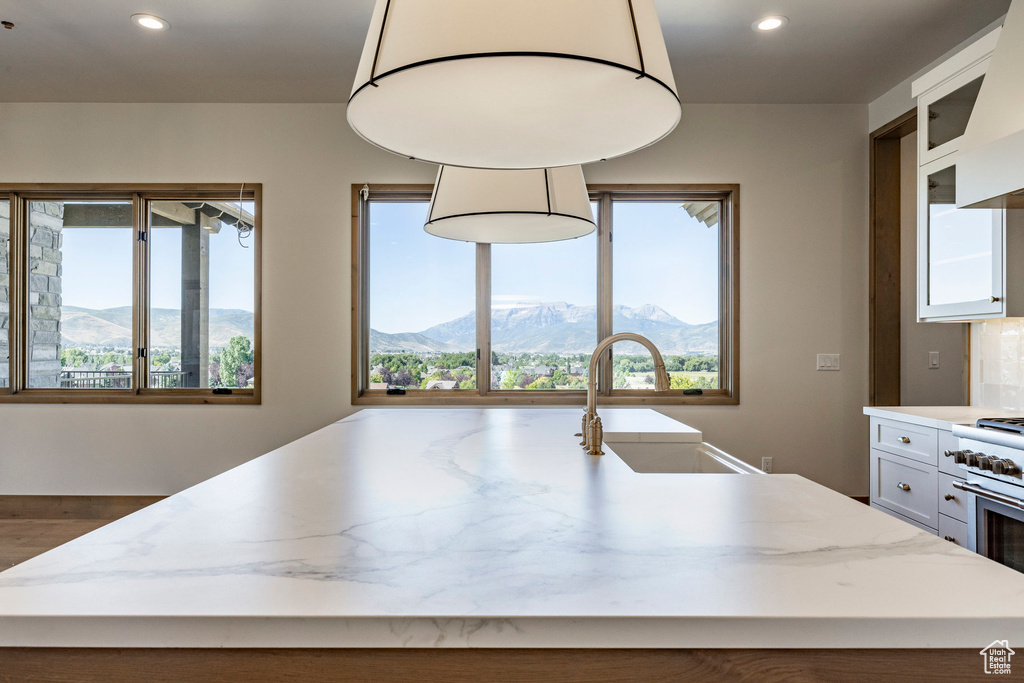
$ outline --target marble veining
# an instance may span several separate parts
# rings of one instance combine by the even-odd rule
[[[586,456],[576,444],[580,410],[380,409],[361,412],[0,574],[0,645],[552,647],[667,647],[976,646],[975,639],[1024,637],[1024,576],[794,475],[636,474],[615,455]],[[665,418],[650,411],[604,410],[628,434],[631,413],[649,428]],[[948,600],[951,585],[999,585],[1001,590],[964,600]]]

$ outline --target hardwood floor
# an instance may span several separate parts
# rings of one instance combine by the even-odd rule
[[[0,519],[0,571],[4,570],[85,534],[108,523],[113,520],[84,520],[74,519],[70,520],[32,519]]]
[[[158,496],[0,496],[0,571],[25,561],[162,499]]]

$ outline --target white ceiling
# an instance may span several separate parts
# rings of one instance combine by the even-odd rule
[[[0,19],[15,22],[15,30],[0,30],[0,101],[189,102],[344,102],[348,97],[374,0],[0,0]],[[867,103],[1005,14],[1011,0],[656,0],[683,102],[808,103]],[[169,20],[172,30],[161,33],[146,32],[129,22],[130,14],[149,12]],[[791,23],[775,34],[754,33],[749,25],[766,14],[785,14]]]

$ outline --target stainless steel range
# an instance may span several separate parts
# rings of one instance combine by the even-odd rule
[[[959,450],[945,452],[946,457],[953,457],[960,468],[964,470],[965,481],[952,484],[967,494],[968,524],[967,548],[1024,573],[1024,456],[1024,418],[992,418],[978,420],[976,426],[953,425],[953,434],[959,438]]]

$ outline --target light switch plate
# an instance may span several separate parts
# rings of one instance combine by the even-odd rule
[[[840,354],[817,354],[817,370],[822,371],[840,371]]]
[[[929,362],[928,369],[939,369],[939,351],[929,351]]]

